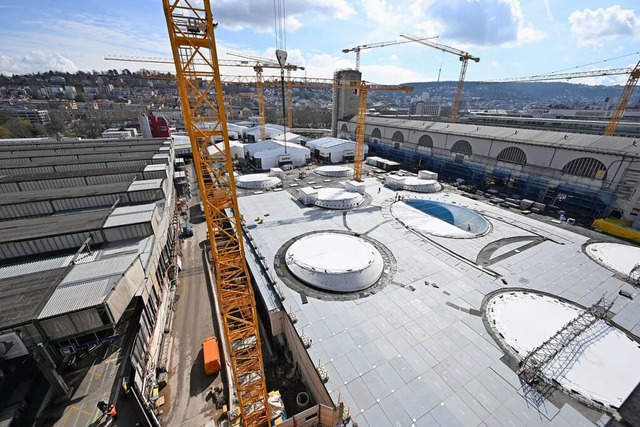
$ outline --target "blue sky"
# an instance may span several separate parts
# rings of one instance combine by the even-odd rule
[[[593,69],[633,67],[640,58],[640,2],[633,0],[616,1],[580,0],[426,0],[401,1],[380,0],[284,0],[286,11],[286,42],[290,63],[305,66],[309,77],[330,77],[335,69],[354,67],[355,53],[342,54],[342,49],[362,44],[401,39],[398,35],[403,32],[423,36],[438,35],[436,42],[462,49],[481,58],[480,63],[469,63],[467,81],[515,77],[566,71],[583,71]],[[171,69],[154,64],[141,64],[104,61],[104,55],[170,56],[170,51],[161,0],[0,0],[0,74],[18,74],[52,70],[63,71],[121,69]],[[436,81],[441,67],[441,80],[457,80],[461,68],[457,56],[415,43],[400,45],[362,51],[361,68],[365,80],[379,83],[396,84],[412,81]],[[219,24],[216,35],[219,56],[228,59],[226,52],[237,51],[272,57],[276,44],[274,33],[274,2],[270,0],[223,0],[212,2],[214,18]],[[589,78],[580,82],[591,84],[625,84],[627,76]],[[250,70],[225,68],[224,74],[248,74]]]

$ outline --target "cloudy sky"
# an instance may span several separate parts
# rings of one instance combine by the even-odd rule
[[[286,16],[286,44],[290,63],[305,66],[309,77],[330,77],[335,69],[354,67],[355,53],[342,53],[342,49],[369,43],[397,40],[402,32],[421,36],[439,35],[436,42],[461,49],[481,58],[480,63],[469,63],[467,81],[505,78],[596,69],[634,67],[640,58],[640,2],[636,0],[369,0],[284,0]],[[1,0],[0,5],[0,74],[17,74],[54,70],[63,71],[121,69],[170,69],[159,65],[104,61],[104,55],[169,56],[170,51],[161,0]],[[440,72],[440,80],[457,80],[461,68],[457,56],[415,43],[362,50],[361,65],[364,80],[392,84],[415,81],[436,81]],[[228,58],[226,52],[245,52],[273,58],[276,41],[274,26],[274,2],[270,0],[221,0],[212,2],[214,18],[218,23],[216,38],[220,58]],[[626,76],[592,78],[581,82],[592,84],[625,84]],[[249,71],[225,68],[224,74],[244,74]]]

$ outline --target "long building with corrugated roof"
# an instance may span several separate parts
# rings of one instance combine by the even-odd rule
[[[11,418],[31,423],[47,404],[65,396],[73,398],[80,379],[71,371],[81,361],[102,354],[114,354],[125,363],[118,365],[111,382],[105,383],[101,394],[88,397],[87,407],[94,406],[100,397],[109,396],[123,384],[131,384],[141,396],[149,396],[153,383],[150,374],[158,362],[171,291],[178,269],[174,262],[179,225],[174,184],[174,152],[171,140],[162,138],[120,140],[0,140],[0,328],[0,343],[11,350],[0,355],[0,369],[5,375],[0,384],[0,407],[8,406]],[[33,398],[21,401],[14,391],[15,387]],[[40,397],[38,388],[49,392]]]

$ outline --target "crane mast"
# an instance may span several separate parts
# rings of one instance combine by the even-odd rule
[[[302,66],[298,66],[287,63],[281,67],[277,64],[273,63],[270,59],[254,55],[234,52],[226,52],[231,55],[253,60],[264,64],[268,63],[270,64],[269,68],[284,68],[287,72],[287,81],[286,85],[287,89],[286,93],[287,101],[287,125],[290,130],[293,126],[293,115],[292,92],[292,86],[288,83],[291,78],[291,71],[304,70],[306,69]],[[262,111],[264,111],[264,103],[262,106]],[[259,104],[259,110],[261,108]]]
[[[456,122],[459,109],[464,82],[469,59],[479,63],[480,58],[458,49],[438,43],[431,42],[403,32],[400,36],[410,41],[414,41],[440,50],[444,52],[451,53],[458,56],[462,64],[455,97],[450,117],[450,122]]]
[[[622,93],[619,101],[613,113],[609,123],[605,130],[604,134],[608,136],[614,135],[618,124],[622,117],[640,76],[640,60],[631,72]]]
[[[267,393],[256,305],[245,259],[241,227],[233,170],[214,32],[214,26],[210,2],[206,1],[197,6],[187,0],[162,0],[176,72],[176,76],[184,120],[190,139],[199,186],[204,209],[212,255],[219,306],[223,321],[224,342],[228,352],[237,393],[239,413],[243,426],[263,426],[269,424]],[[217,136],[223,138],[224,148],[218,148],[213,142]],[[192,61],[196,58],[205,62],[207,66],[197,67]],[[218,151],[215,156],[208,153],[210,147]],[[212,127],[205,129],[204,122],[215,123]]]

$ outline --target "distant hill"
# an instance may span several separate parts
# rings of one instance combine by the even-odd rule
[[[606,97],[611,97],[615,102],[622,92],[624,86],[598,86],[561,82],[520,82],[498,83],[474,82],[465,82],[464,93],[466,99],[474,98],[488,100],[516,100],[520,101],[553,100],[570,104],[578,102],[603,102]],[[412,96],[427,92],[432,97],[440,96],[448,98],[455,94],[458,82],[450,81],[442,82],[411,82],[402,84],[415,87]],[[631,98],[636,99],[637,95]]]

